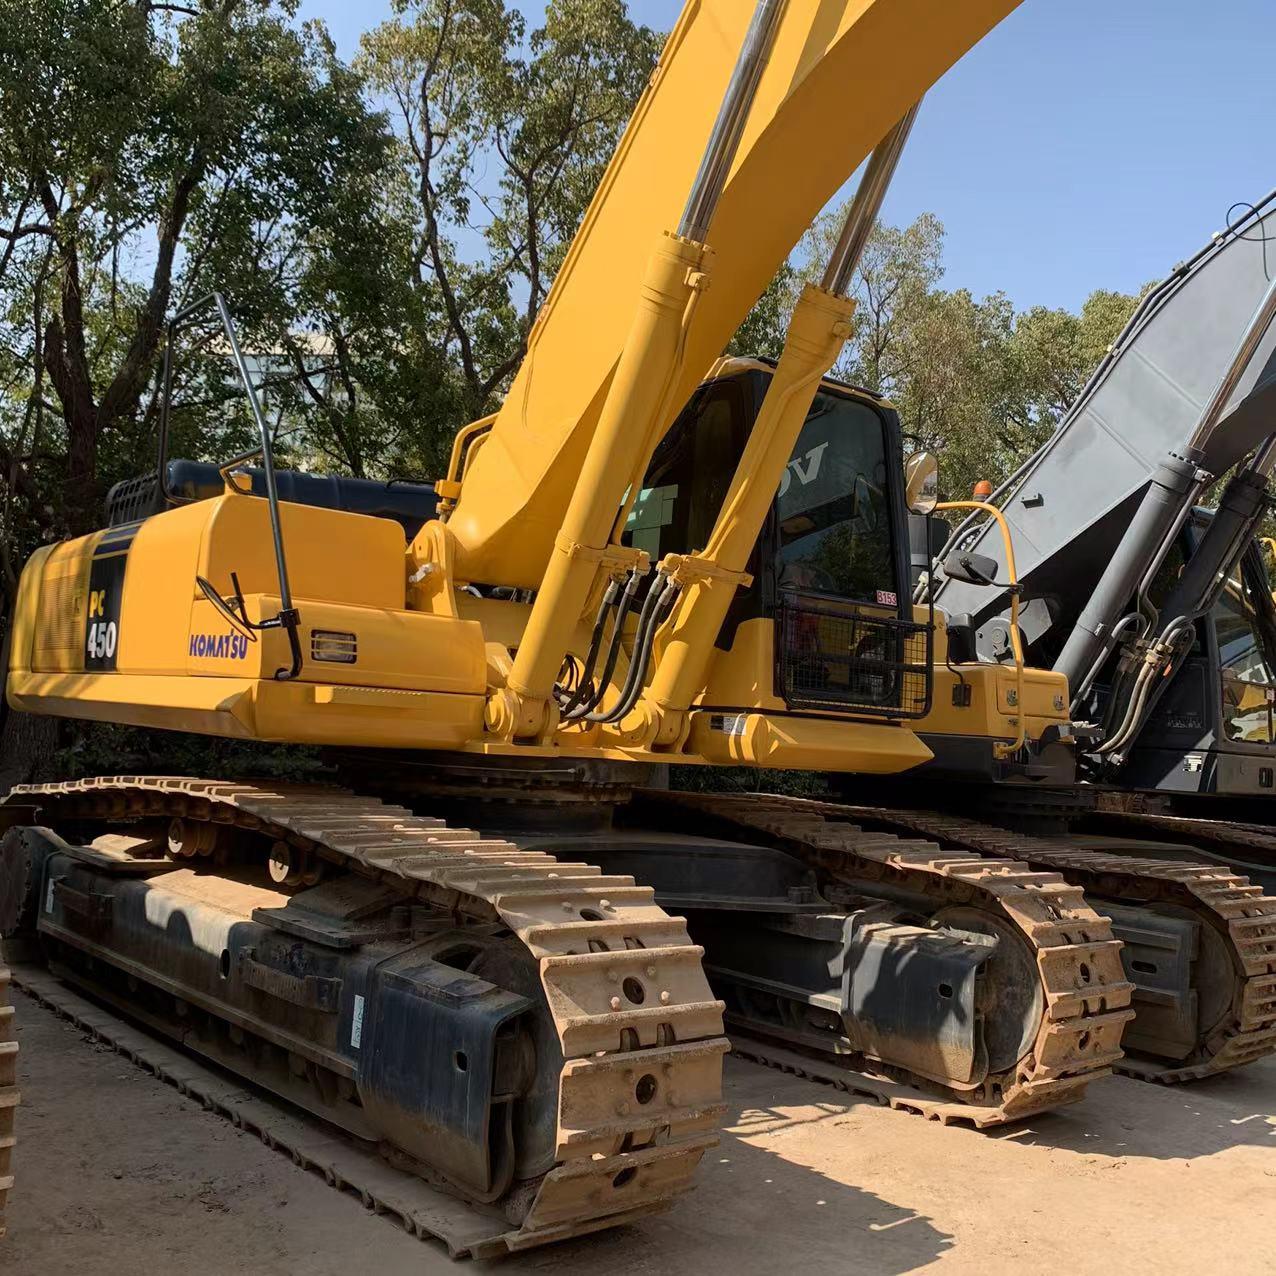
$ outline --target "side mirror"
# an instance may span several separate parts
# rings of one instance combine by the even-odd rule
[[[912,513],[928,515],[933,512],[938,502],[938,461],[934,454],[924,451],[912,454],[905,463],[906,506]]]
[[[977,586],[991,586],[996,584],[997,561],[991,557],[968,551],[955,550],[944,561],[943,570],[946,577]]]

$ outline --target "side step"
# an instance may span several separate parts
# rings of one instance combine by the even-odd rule
[[[12,983],[45,1006],[206,1108],[230,1120],[238,1128],[257,1135],[267,1147],[287,1154],[298,1166],[319,1173],[331,1186],[354,1194],[368,1210],[390,1217],[418,1239],[443,1241],[451,1258],[496,1258],[523,1247],[520,1231],[498,1214],[485,1214],[412,1174],[395,1169],[372,1147],[365,1146],[322,1123],[153,1038],[62,985],[51,973],[39,966],[23,965],[13,968]],[[611,1216],[600,1218],[595,1229],[577,1222],[563,1229],[563,1239],[631,1220]],[[659,1212],[668,1202],[635,1209],[633,1219]],[[0,1168],[8,1153],[0,1150]],[[0,1088],[0,1105],[6,1092]]]

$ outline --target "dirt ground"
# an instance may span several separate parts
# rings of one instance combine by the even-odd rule
[[[989,1273],[1272,1273],[1276,1261],[1276,1061],[1177,1091],[1116,1078],[1093,1088],[1085,1104],[1000,1133],[981,1134],[886,1110],[818,1085],[733,1059],[728,1061],[729,1121],[720,1146],[706,1165],[700,1189],[667,1214],[630,1228],[491,1265],[507,1276],[524,1271],[712,1276],[795,1271],[891,1276],[908,1272]],[[189,1100],[17,994],[23,1102],[7,1241],[0,1242],[0,1271],[45,1276],[67,1273],[307,1273],[316,1276],[487,1271],[489,1264],[452,1265],[440,1247],[414,1239]]]

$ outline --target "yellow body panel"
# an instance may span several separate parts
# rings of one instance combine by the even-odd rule
[[[82,542],[46,547],[36,552],[25,571],[30,574],[39,573],[42,583],[38,607],[33,596],[22,594],[16,611],[13,644],[14,655],[26,653],[26,664],[54,670],[72,670],[82,666],[84,634],[83,618],[87,607],[89,556]]]
[[[775,636],[774,623],[768,619],[758,618],[743,622],[738,626],[730,652],[714,651],[710,671],[700,703],[706,706],[755,706],[760,709],[782,712],[788,707],[774,692]]]
[[[405,608],[404,538],[398,525],[387,520],[284,503],[281,508],[305,659],[297,681],[277,681],[273,673],[288,663],[287,637],[279,629],[261,632],[250,642],[217,611],[194,582],[197,573],[228,593],[235,571],[252,621],[276,615],[280,606],[265,502],[257,497],[228,494],[37,552],[26,566],[16,611],[8,688],[9,703],[20,710],[239,738],[295,743],[455,750],[523,756],[603,757],[615,760],[670,761],[670,753],[606,746],[596,732],[562,731],[550,745],[493,747],[483,728],[484,695],[499,671],[491,653],[516,651],[530,609],[527,604],[457,593],[457,617]],[[772,689],[773,622],[757,619],[742,625],[732,651],[712,654],[711,704],[729,706],[730,734],[704,712],[693,715],[692,746],[677,755],[678,761],[881,772],[907,769],[931,756],[912,732],[900,726],[787,713]],[[113,669],[89,669],[86,655],[93,563],[124,563]],[[353,636],[354,662],[331,663],[313,659],[314,632]],[[585,626],[573,645],[582,651],[589,637]]]
[[[934,685],[931,712],[911,725],[921,734],[978,737],[994,740],[1012,740],[1016,735],[1020,713],[1025,715],[1026,739],[1038,741],[1047,728],[1070,723],[1067,677],[1051,670],[1026,668],[1023,672],[1023,705],[1017,705],[1015,669],[1009,665],[977,663],[947,665],[947,638],[943,612],[936,612],[934,643]],[[970,704],[954,704],[954,690],[961,682],[970,688]]]
[[[252,621],[275,615],[280,607],[264,500],[229,494],[154,516],[138,526],[111,530],[37,552],[25,570],[16,612],[7,697],[15,709],[263,741],[471,751],[519,756],[603,757],[615,760],[670,761],[670,753],[607,745],[595,731],[563,730],[549,745],[495,747],[483,728],[483,700],[502,662],[518,645],[530,608],[524,603],[457,594],[457,617],[404,608],[404,542],[398,525],[386,520],[289,504],[281,505],[305,659],[297,681],[277,681],[273,673],[289,662],[285,633],[265,630],[250,642],[218,612],[194,583],[197,572],[226,592],[235,571]],[[773,622],[757,619],[742,625],[731,652],[713,651],[712,705],[728,705],[729,733],[707,711],[693,715],[692,744],[675,756],[678,761],[881,772],[907,769],[931,755],[906,727],[787,713],[772,689]],[[93,563],[109,559],[125,563],[118,613],[118,641],[111,670],[85,667]],[[352,635],[354,662],[330,663],[313,659],[314,632]],[[589,637],[586,626],[573,644],[582,651]]]
[[[869,774],[892,774],[909,770],[929,760],[934,755],[913,731],[895,725],[847,721],[794,714],[716,714],[698,711],[691,715],[690,747],[697,755],[714,764]]]
[[[9,704],[18,709],[90,720],[200,733],[229,738],[318,745],[459,750],[481,733],[482,700],[472,696],[324,684],[231,678],[112,674],[34,674],[11,670],[8,689]]]
[[[311,743],[457,748],[481,733],[487,665],[482,626],[478,622],[406,609],[404,536],[398,524],[382,519],[285,503],[281,507],[294,600],[302,615],[303,667],[297,682],[278,682],[273,674],[290,662],[286,634],[272,629],[249,638],[221,615],[194,582],[198,573],[229,594],[234,571],[252,621],[276,615],[280,607],[266,503],[257,497],[229,494],[169,511],[126,529],[115,528],[36,553],[24,572],[15,622],[7,696],[18,709],[243,738]],[[122,570],[111,668],[95,668],[86,636],[96,616],[91,572],[117,562]],[[315,659],[315,634],[339,636],[330,648],[356,655],[352,663]]]

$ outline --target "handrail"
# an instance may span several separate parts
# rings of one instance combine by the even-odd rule
[[[167,473],[173,364],[176,335],[198,314],[213,304],[218,314],[259,433],[260,446],[218,467],[229,491],[248,496],[230,477],[229,470],[261,455],[272,536],[281,608],[274,618],[256,623],[249,621],[237,585],[234,603],[240,609],[236,625],[247,630],[286,629],[290,648],[290,665],[276,670],[274,676],[279,682],[295,679],[301,671],[302,655],[299,633],[299,614],[293,604],[282,528],[270,430],[264,414],[226,302],[222,294],[215,291],[182,308],[168,323],[162,380],[157,466],[158,490],[163,501],[176,504],[180,499],[168,490]],[[209,582],[197,576],[198,587],[224,616],[235,616],[234,606]]]
[[[997,521],[1002,535],[1006,559],[1007,582],[1004,587],[1010,596],[1011,605],[1009,631],[1015,670],[1018,730],[1014,744],[994,741],[994,756],[1000,759],[1012,757],[1024,747],[1027,737],[1024,667],[1024,656],[1018,623],[1020,594],[1011,535],[1005,515],[1000,508],[988,502],[969,500],[939,502],[934,509],[938,511],[963,509],[983,512]]]

